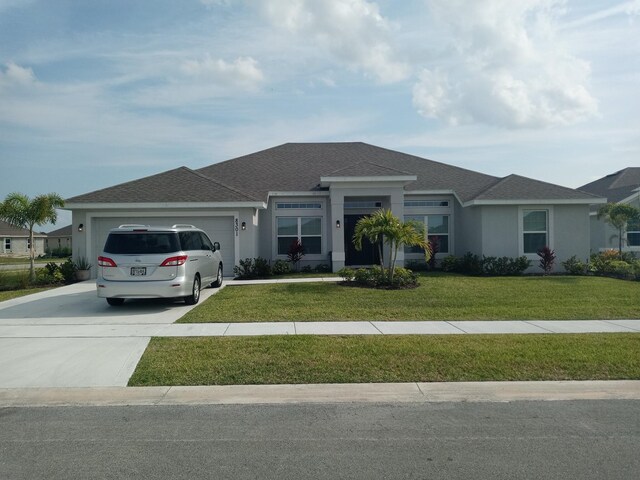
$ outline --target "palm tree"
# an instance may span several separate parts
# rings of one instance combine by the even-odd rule
[[[421,247],[425,252],[425,258],[428,262],[431,255],[431,248],[427,238],[425,227],[422,223],[412,221],[402,222],[389,210],[381,209],[369,216],[361,218],[357,223],[354,231],[353,242],[357,250],[362,249],[362,239],[366,238],[374,244],[378,245],[381,268],[387,269],[390,284],[393,280],[398,250],[404,245]],[[383,242],[389,246],[389,264],[385,268],[382,247]]]
[[[618,230],[619,246],[619,254],[622,254],[623,233],[629,221],[640,219],[640,209],[627,204],[617,203],[607,203],[599,208],[597,215],[598,219],[602,218],[608,223]]]
[[[23,194],[17,193],[11,193],[5,198],[4,202],[0,203],[0,219],[1,219],[16,227],[29,229],[30,249],[30,281],[35,280],[35,274],[34,261],[35,257],[34,238],[33,230],[35,225],[42,225],[46,223],[55,223],[57,219],[57,215],[56,208],[60,208],[64,206],[64,200],[58,195],[54,193],[39,195],[32,199]]]

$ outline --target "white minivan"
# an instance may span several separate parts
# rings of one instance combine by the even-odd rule
[[[110,231],[102,253],[98,258],[97,283],[97,297],[105,298],[111,306],[122,305],[126,299],[139,298],[183,298],[185,303],[193,305],[199,302],[201,288],[210,284],[214,287],[221,287],[223,280],[223,266],[219,243],[211,241],[205,232],[191,225],[178,224],[170,227],[156,227],[141,225],[123,225]]]

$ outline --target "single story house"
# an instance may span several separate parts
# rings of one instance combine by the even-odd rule
[[[63,249],[67,249],[71,250],[72,246],[72,224],[64,227],[48,232],[45,241],[45,250],[49,253],[55,251],[59,251]]]
[[[29,256],[30,252],[30,237],[29,230],[13,226],[3,221],[0,221],[0,241],[2,242],[0,246],[0,255],[5,256],[9,256],[22,257]],[[34,247],[36,256],[45,254],[45,243],[47,234],[34,232]]]
[[[525,255],[535,261],[538,248],[547,245],[556,251],[558,262],[574,255],[587,259],[590,247],[589,206],[606,201],[596,195],[516,175],[500,178],[364,143],[349,143],[289,143],[194,170],[182,167],[68,199],[65,208],[72,210],[74,256],[83,255],[93,259],[100,253],[110,229],[126,223],[158,225],[193,224],[207,231],[213,240],[221,243],[226,275],[245,257],[262,257],[272,261],[286,258],[291,241],[299,240],[305,248],[304,265],[328,264],[335,271],[346,265],[375,265],[376,249],[369,245],[357,252],[351,241],[356,220],[381,208],[391,209],[397,217],[425,222],[429,234],[438,244],[438,258],[470,252],[480,255],[513,257]],[[422,258],[422,253],[408,249],[398,253],[398,264]]]
[[[628,204],[640,209],[640,167],[629,167],[582,186],[580,190],[602,197],[606,198],[608,202]],[[615,228],[608,224],[602,219],[597,218],[597,206],[593,206],[591,213],[591,251],[596,252],[607,249],[619,249],[619,232]],[[623,249],[627,251],[640,252],[640,220],[627,224],[627,231],[623,233]]]

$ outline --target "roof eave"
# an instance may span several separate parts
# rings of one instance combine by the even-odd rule
[[[594,198],[592,199],[534,199],[488,200],[476,199],[463,203],[463,207],[486,205],[525,205],[529,204],[542,205],[582,205],[602,204],[606,203],[606,198]]]
[[[173,208],[177,209],[194,208],[250,208],[267,209],[266,202],[256,201],[239,201],[235,202],[230,202],[125,202],[119,203],[97,202],[86,202],[66,203],[63,210],[102,210],[115,209],[119,210],[130,209],[140,209]]]
[[[417,180],[417,175],[390,175],[386,176],[324,176],[320,177],[320,185],[323,187],[327,187],[332,184],[349,183],[371,183],[394,182],[400,183],[406,185]]]

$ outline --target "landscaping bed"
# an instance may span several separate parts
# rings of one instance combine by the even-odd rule
[[[519,335],[359,336],[186,337],[180,338],[153,338],[129,382],[129,386],[257,384],[352,383],[471,381],[586,380],[640,379],[640,334],[621,334]]]
[[[319,321],[468,320],[601,319],[640,318],[640,283],[600,277],[572,276],[475,277],[452,274],[430,273],[421,276],[419,288],[407,290],[385,290],[353,287],[349,288],[333,283],[303,283],[233,286],[224,289],[181,318],[178,323],[225,322],[300,321]]]

